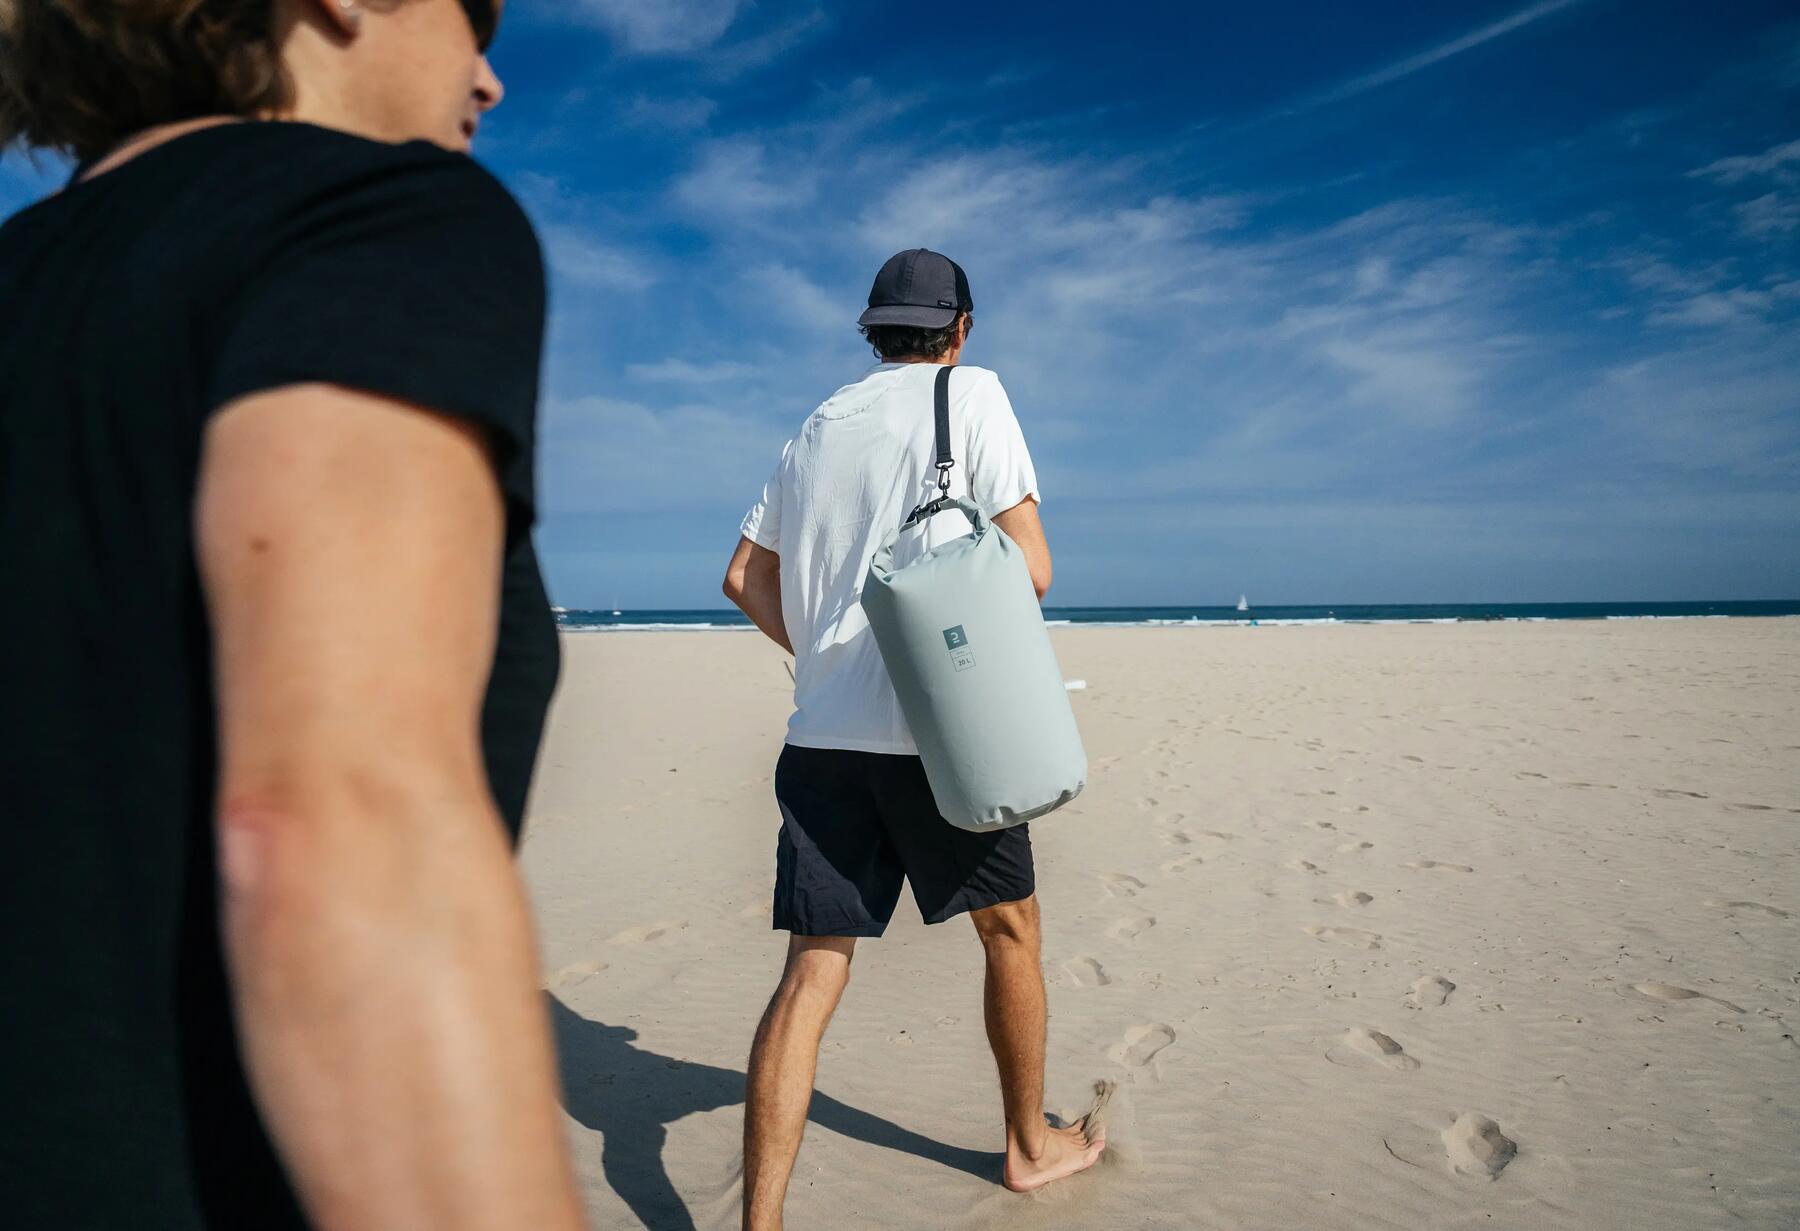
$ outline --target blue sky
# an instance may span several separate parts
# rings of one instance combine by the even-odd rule
[[[805,413],[873,361],[852,326],[875,268],[894,250],[923,244],[948,252],[968,268],[978,308],[968,360],[1001,373],[1037,457],[1058,578],[1052,603],[1393,602],[1800,597],[1800,21],[1789,4],[1560,0],[1538,3],[825,5],[729,0],[515,0],[493,58],[510,91],[477,147],[538,221],[552,270],[553,305],[545,384],[540,541],[555,600],[567,606],[712,607],[739,517]],[[29,198],[35,181],[16,160],[0,165],[0,209]]]

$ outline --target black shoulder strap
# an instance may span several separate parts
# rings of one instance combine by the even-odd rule
[[[946,365],[939,368],[935,379],[934,396],[935,430],[935,467],[938,473],[937,486],[940,494],[936,499],[914,508],[902,524],[902,530],[934,515],[949,505],[950,471],[955,465],[951,440],[949,401],[949,382],[951,372],[956,365]]]
[[[935,465],[941,470],[948,470],[954,463],[950,429],[949,404],[949,387],[950,375],[956,365],[941,366],[936,377],[934,395],[936,450]]]

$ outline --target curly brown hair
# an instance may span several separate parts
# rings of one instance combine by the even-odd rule
[[[936,360],[942,358],[959,339],[959,327],[966,320],[970,331],[973,324],[972,313],[960,312],[950,324],[940,329],[895,325],[871,325],[858,327],[877,357],[885,361],[901,359]]]
[[[276,0],[0,0],[0,150],[16,144],[59,151],[83,160],[99,157],[138,131],[155,125],[212,115],[251,115],[284,106],[290,94],[273,31]]]

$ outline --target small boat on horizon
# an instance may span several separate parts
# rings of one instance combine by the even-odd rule
[[[1247,612],[1250,608],[1247,597],[1241,593],[1236,605],[1237,612]]]

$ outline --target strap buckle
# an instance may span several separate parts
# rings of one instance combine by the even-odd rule
[[[953,505],[951,499],[946,494],[914,508],[901,525],[902,530],[921,523]]]

